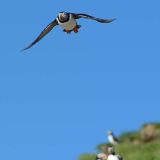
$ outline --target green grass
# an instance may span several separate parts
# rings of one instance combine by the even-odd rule
[[[140,134],[137,132],[128,132],[121,134],[121,136],[119,138],[119,139],[121,143],[126,142],[132,142],[136,140],[139,140],[140,138]]]
[[[140,131],[136,131],[138,132],[127,132],[120,135],[119,138],[121,143],[116,146],[116,151],[121,155],[122,155],[125,160],[160,160],[160,138],[158,139],[156,138],[151,141],[147,142],[145,142],[141,140]],[[79,160],[95,160],[96,155],[94,154],[82,154],[79,158]],[[152,123],[152,125],[154,125],[157,131],[160,131],[160,123]],[[97,145],[97,149],[101,152],[101,148],[104,148],[105,145],[109,145],[104,143],[102,144]],[[146,124],[142,126],[140,130],[141,130],[147,126],[147,124]]]
[[[117,147],[116,149],[118,153],[121,153],[119,154],[123,155],[124,159],[135,160],[135,159],[138,160],[160,160],[160,141],[152,141],[154,142],[147,143],[135,144],[137,145],[130,143],[124,143],[118,146]]]
[[[81,160],[96,160],[96,154],[83,154],[78,158]]]

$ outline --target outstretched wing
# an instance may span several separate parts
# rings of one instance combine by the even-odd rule
[[[30,48],[35,44],[41,40],[46,34],[50,32],[53,28],[54,27],[57,25],[58,25],[58,23],[56,19],[55,20],[51,22],[51,23],[46,26],[48,27],[45,27],[45,28],[33,42],[28,46],[21,51],[23,51]]]
[[[80,13],[72,13],[75,19],[84,18],[88,19],[95,20],[101,23],[109,23],[115,20],[115,18],[111,19],[103,19],[94,17],[86,14]]]

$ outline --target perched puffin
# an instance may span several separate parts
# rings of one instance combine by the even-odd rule
[[[77,21],[76,20],[80,18],[84,18],[97,21],[97,22],[104,23],[109,23],[115,20],[116,19],[102,19],[91,16],[86,14],[80,13],[75,13],[63,12],[59,12],[58,16],[49,24],[46,27],[39,35],[30,45],[23,49],[24,50],[31,48],[32,46],[38,42],[48,33],[56,26],[59,25],[63,28],[63,31],[67,33],[71,33],[73,30],[76,34],[78,31],[78,30],[81,26],[77,24]]]
[[[110,131],[106,134],[108,134],[108,139],[109,143],[113,145],[117,145],[119,142],[118,138],[115,137],[112,131]]]

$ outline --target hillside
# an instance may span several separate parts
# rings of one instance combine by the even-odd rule
[[[160,160],[160,123],[152,123],[148,124],[144,124],[138,131],[134,132],[129,132],[123,133],[118,137],[120,141],[120,142],[116,147],[116,151],[121,155],[122,155],[125,160]],[[79,160],[95,160],[96,156],[96,154],[82,154],[81,156],[80,154]],[[105,143],[103,144],[99,144],[97,147],[97,148],[99,152],[103,152],[107,154],[107,146],[109,146],[110,145]]]

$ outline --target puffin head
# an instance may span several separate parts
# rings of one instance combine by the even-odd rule
[[[109,132],[106,134],[111,135],[114,133],[112,131],[107,131]]]
[[[115,151],[113,147],[108,147],[108,154],[113,154],[114,156],[115,152]]]
[[[65,12],[60,12],[58,16],[59,20],[63,22],[64,21],[65,21],[69,18],[69,14]]]

